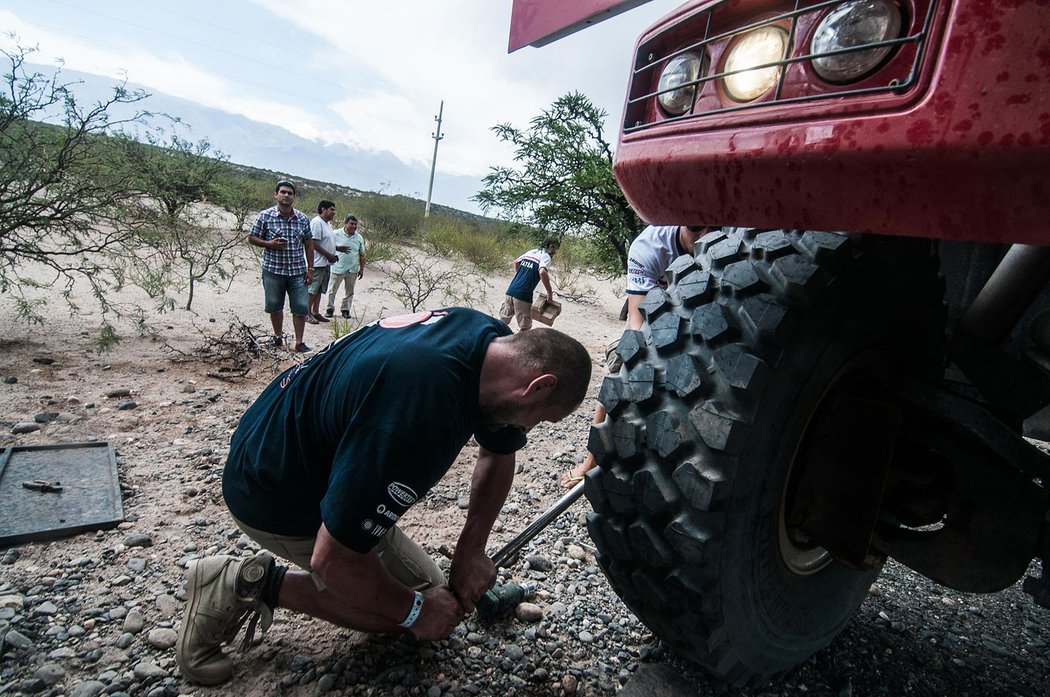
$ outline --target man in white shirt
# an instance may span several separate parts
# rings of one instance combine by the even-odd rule
[[[320,314],[320,299],[323,293],[327,292],[330,276],[330,265],[337,261],[334,234],[331,223],[336,211],[334,202],[323,200],[318,205],[318,215],[311,220],[310,226],[314,252],[313,264],[314,268],[313,278],[309,288],[309,314],[306,321],[313,324],[330,321]]]
[[[673,261],[683,254],[693,254],[696,242],[704,235],[722,228],[708,226],[648,226],[632,243],[629,249],[626,287],[627,299],[626,329],[639,330],[644,321],[640,308],[648,292],[655,288],[667,288],[666,271]],[[584,460],[573,469],[563,473],[561,477],[562,488],[571,489],[597,464],[593,455],[588,451]],[[623,360],[617,351],[619,338],[606,348],[606,374],[619,373]],[[598,403],[592,423],[599,424],[605,422],[606,412],[602,405]]]
[[[509,325],[511,318],[515,318],[520,331],[530,330],[532,324],[531,308],[534,290],[541,281],[549,299],[554,299],[548,272],[552,262],[551,258],[558,246],[558,241],[549,236],[542,246],[528,251],[515,260],[515,275],[507,289],[504,303],[499,312],[500,320]]]

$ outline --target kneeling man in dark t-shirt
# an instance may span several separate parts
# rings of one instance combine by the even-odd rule
[[[504,323],[470,309],[453,308],[383,319],[346,336],[274,380],[244,414],[234,434],[223,478],[223,495],[238,526],[262,547],[302,568],[289,570],[264,551],[252,557],[211,556],[191,563],[187,575],[187,608],[178,634],[177,657],[183,676],[203,684],[218,684],[232,676],[233,666],[220,647],[234,639],[249,616],[248,642],[260,620],[265,631],[277,606],[366,632],[392,632],[403,628],[426,640],[446,638],[495,580],[495,567],[485,553],[487,539],[513,480],[515,452],[525,446],[527,432],[540,421],[559,421],[579,407],[589,383],[591,362],[586,350],[572,338],[549,328],[513,335]],[[465,523],[457,543],[447,583],[436,562],[396,527],[395,522],[443,476],[471,436],[480,444]]]

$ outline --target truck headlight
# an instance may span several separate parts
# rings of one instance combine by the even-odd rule
[[[815,30],[811,43],[811,52],[815,54],[862,46],[873,43],[898,38],[902,22],[901,13],[898,7],[888,0],[851,0],[840,5],[826,15]],[[866,75],[879,65],[892,49],[891,45],[812,59],[813,68],[821,78],[830,82],[838,83],[854,81]]]
[[[755,66],[776,62],[785,59],[788,47],[788,34],[782,27],[770,25],[753,30],[737,38],[729,50],[724,66],[724,72],[745,71],[726,76],[722,81],[727,94],[736,101],[750,101],[764,94],[777,83],[783,67],[778,65],[754,69],[749,69]]]
[[[658,88],[659,92],[658,101],[662,109],[669,114],[675,116],[683,114],[690,109],[695,99],[698,87],[694,82],[700,77],[701,72],[704,68],[704,57],[694,52],[686,52],[670,59],[663,68],[659,79]],[[684,88],[680,85],[689,85]]]

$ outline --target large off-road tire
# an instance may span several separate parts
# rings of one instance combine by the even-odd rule
[[[791,504],[789,480],[804,467],[805,435],[836,386],[847,383],[873,389],[896,376],[933,372],[939,367],[943,330],[943,291],[929,243],[912,240],[791,231],[729,231],[702,238],[695,257],[681,257],[670,267],[668,289],[650,291],[642,307],[646,322],[640,331],[625,331],[619,346],[624,368],[604,381],[599,396],[610,417],[592,428],[589,446],[601,466],[590,473],[584,489],[593,509],[587,522],[601,565],[616,592],[649,628],[675,649],[735,685],[759,683],[796,665],[829,643],[864,598],[879,569],[848,569],[821,548],[797,544],[784,516]]]

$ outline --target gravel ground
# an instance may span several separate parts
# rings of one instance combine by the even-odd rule
[[[80,325],[55,321],[45,335],[0,339],[0,421],[9,435],[17,424],[34,424],[37,412],[61,412],[64,417],[0,439],[0,446],[107,440],[116,445],[126,516],[120,528],[0,551],[0,695],[242,695],[423,695],[427,697],[612,695],[655,668],[678,675],[681,695],[1050,695],[1047,615],[1016,587],[995,595],[977,596],[945,590],[891,562],[839,639],[791,673],[758,689],[730,690],[669,653],[613,594],[595,562],[583,521],[587,504],[583,501],[541,533],[505,576],[539,583],[530,609],[490,624],[465,621],[448,640],[432,644],[403,637],[369,637],[280,611],[259,647],[233,654],[237,676],[224,687],[201,688],[181,679],[172,648],[184,605],[183,571],[189,559],[214,553],[251,554],[254,547],[232,526],[217,488],[230,434],[244,409],[267,379],[231,386],[203,376],[208,367],[176,365],[150,336],[126,339],[112,354],[98,358]],[[585,408],[562,423],[537,427],[520,459],[521,471],[489,545],[493,551],[561,496],[556,474],[580,459],[590,417]],[[399,524],[432,552],[454,544],[461,524],[473,458],[469,452]],[[584,340],[596,357],[616,328],[614,296],[609,308],[572,307],[568,316],[595,323]],[[246,316],[256,315],[257,288],[249,286],[215,300],[214,306]],[[174,320],[170,335],[196,336],[189,319]],[[325,336],[315,327],[310,340],[323,346]],[[601,371],[597,369],[588,404],[592,404]],[[118,399],[135,402],[135,407],[118,408]]]
[[[613,595],[593,559],[583,523],[584,503],[580,503],[541,534],[504,578],[536,581],[539,592],[518,613],[489,624],[464,621],[449,640],[432,644],[403,637],[360,638],[313,621],[299,623],[282,614],[262,645],[238,657],[238,677],[256,676],[246,692],[243,681],[204,691],[180,680],[173,663],[174,619],[181,611],[181,590],[157,594],[148,572],[149,536],[119,530],[94,536],[102,550],[97,556],[67,557],[49,574],[4,573],[0,589],[0,624],[6,631],[0,669],[0,694],[90,695],[261,694],[428,695],[612,695],[643,665],[663,663],[682,675],[699,695],[1050,695],[1046,665],[1050,633],[1045,614],[1015,587],[996,595],[978,596],[947,591],[891,562],[841,637],[794,672],[759,689],[736,691],[725,687],[668,652]],[[207,519],[195,522],[199,528],[219,527],[211,537],[228,538],[227,552],[251,551],[235,532]],[[520,490],[511,505],[531,509],[529,494]],[[311,648],[310,635],[335,634]],[[12,569],[15,553],[8,552],[3,569]]]

